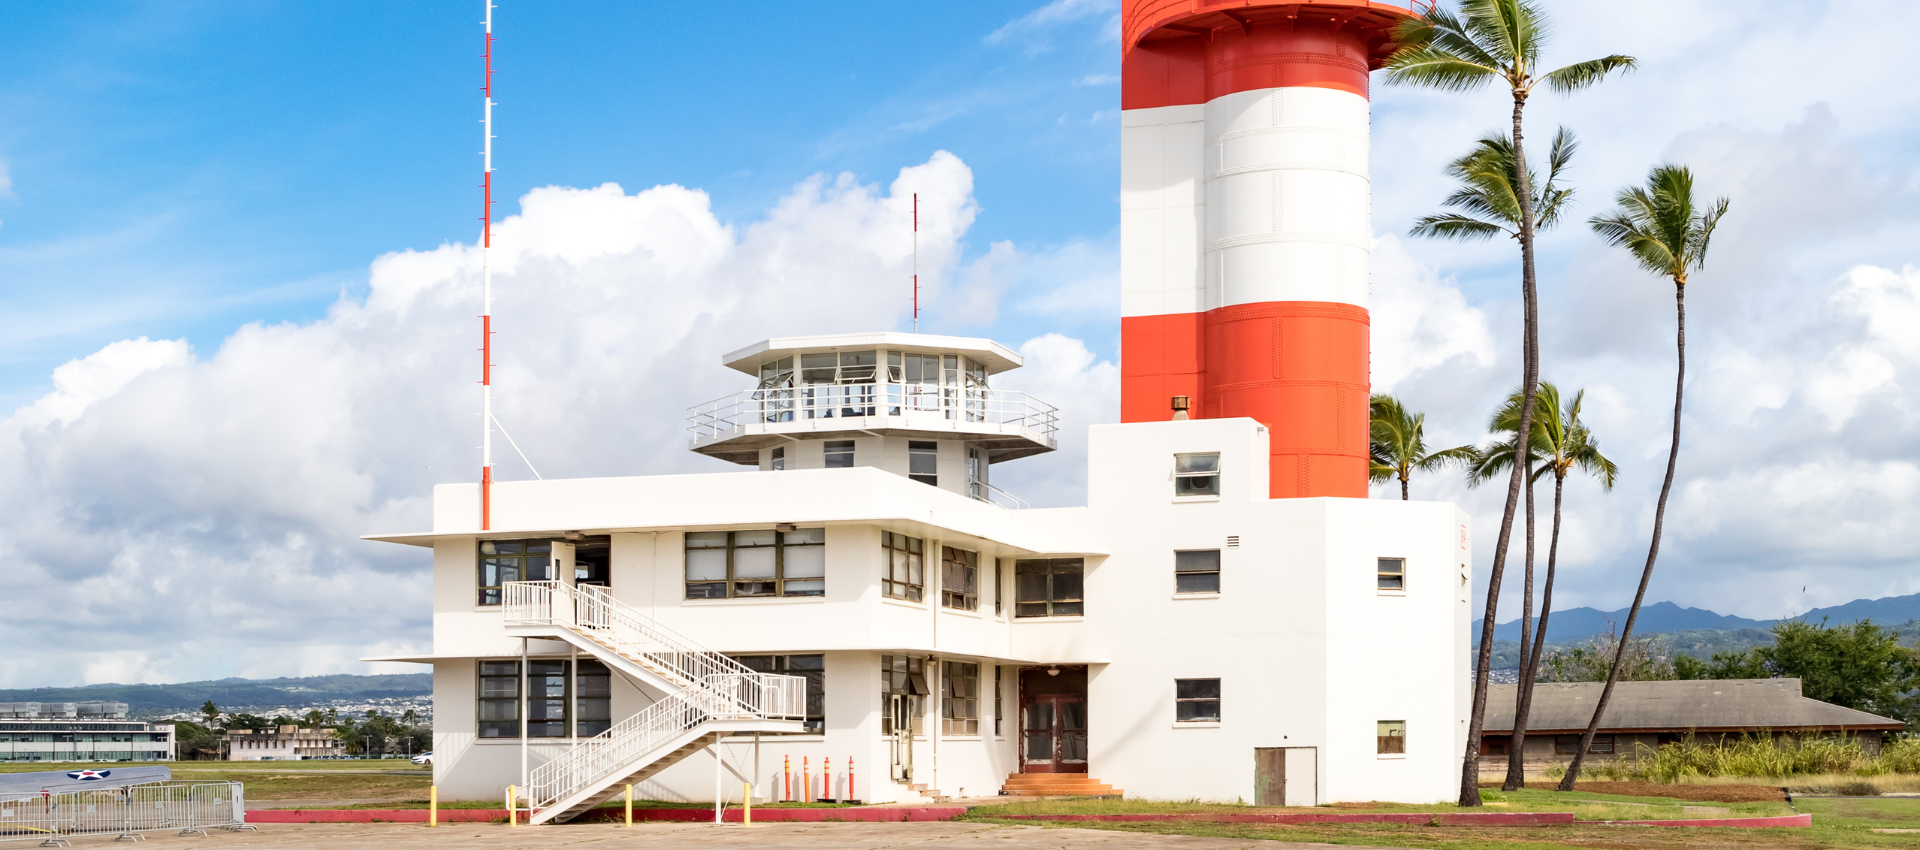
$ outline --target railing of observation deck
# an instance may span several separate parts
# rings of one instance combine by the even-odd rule
[[[1058,431],[1058,408],[1017,391],[891,383],[809,385],[743,391],[689,408],[688,429],[697,439],[716,438],[740,432],[751,426],[777,426],[789,423],[824,420],[849,420],[848,427],[873,427],[866,424],[872,417],[901,417],[909,428],[917,422],[931,428],[964,428],[967,424],[1015,428],[1033,432],[1050,442]]]

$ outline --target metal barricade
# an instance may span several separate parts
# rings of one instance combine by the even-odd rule
[[[0,842],[37,840],[44,846],[65,846],[69,836],[115,835],[115,840],[142,840],[141,833],[167,830],[205,835],[207,829],[255,829],[245,822],[244,789],[241,782],[166,782],[48,794],[0,802]]]

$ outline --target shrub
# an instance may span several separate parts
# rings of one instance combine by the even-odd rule
[[[1869,782],[1861,781],[1854,781],[1840,784],[1835,789],[1836,793],[1842,796],[1879,796],[1881,793],[1877,786]]]
[[[1878,758],[1866,752],[1858,739],[1847,737],[1815,737],[1796,740],[1759,734],[1704,745],[1691,736],[1652,750],[1640,747],[1640,771],[1655,782],[1680,782],[1699,777],[1740,776],[1780,778],[1809,774],[1848,774],[1858,776],[1879,775],[1916,766],[1911,762],[1920,762],[1920,745],[1910,741],[1893,742]]]

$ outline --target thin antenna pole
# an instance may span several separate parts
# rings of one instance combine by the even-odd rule
[[[483,0],[485,7],[485,49],[484,53],[485,73],[483,88],[483,214],[482,267],[483,301],[481,318],[483,323],[482,409],[481,416],[483,427],[480,514],[480,529],[490,530],[492,472],[493,468],[491,433],[494,424],[491,409],[491,286],[490,270],[492,141],[491,123],[493,104],[491,99],[492,55],[491,50],[494,38],[492,31],[493,0]]]
[[[918,329],[919,310],[918,299],[918,266],[917,243],[918,227],[917,204],[917,193],[912,195],[913,201],[913,317],[912,325],[913,332],[917,333]]]

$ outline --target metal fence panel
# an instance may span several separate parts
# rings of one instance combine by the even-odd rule
[[[49,845],[63,844],[66,836],[113,834],[117,837],[164,830],[205,833],[208,828],[253,829],[245,823],[244,790],[241,782],[164,782],[105,789],[52,793],[0,802],[0,841],[36,840]]]

